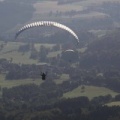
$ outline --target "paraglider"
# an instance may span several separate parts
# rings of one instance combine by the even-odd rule
[[[43,73],[45,72],[41,73],[42,80],[46,80],[47,73]]]
[[[73,30],[66,26],[62,24],[56,22],[50,21],[37,21],[39,22],[34,22],[26,25],[24,26],[16,33],[15,38],[16,40],[18,36],[24,31],[28,29],[33,27],[46,26],[52,26],[60,28],[67,31],[72,35],[74,36],[77,41],[77,45],[79,43],[79,39],[75,32]]]
[[[42,27],[46,26],[49,27],[53,26],[54,27],[59,28],[68,32],[69,34],[70,32],[70,36],[71,34],[74,38],[77,44],[79,44],[79,39],[77,35],[73,30],[66,26],[57,22],[49,21],[37,21],[39,22],[35,22],[28,24],[27,24],[18,30],[18,31],[15,36],[15,39],[17,39],[20,34],[29,29],[37,27]],[[46,80],[47,74],[48,73],[42,72],[41,75],[42,80]],[[73,55],[74,53],[75,55],[75,52],[72,54],[73,56],[75,60],[76,58],[74,57],[77,57]],[[69,61],[71,61],[71,56],[70,57],[71,53],[69,56],[68,54],[69,58],[70,56]],[[69,54],[69,52],[67,53]]]

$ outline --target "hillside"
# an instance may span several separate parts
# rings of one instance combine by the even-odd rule
[[[0,36],[4,37],[5,39],[9,39],[9,40],[13,39],[13,37],[18,29],[20,28],[25,24],[31,21],[51,20],[63,23],[71,28],[77,32],[79,32],[79,30],[106,30],[111,29],[114,27],[119,26],[119,19],[120,21],[119,15],[120,5],[119,0],[112,1],[110,0],[94,1],[96,0],[84,0],[86,1],[80,0],[74,0],[76,1],[70,0],[44,0],[46,1],[40,0],[21,0],[23,1],[15,0],[5,0],[1,2],[0,3],[0,14],[1,18],[0,27]]]
[[[34,11],[34,9],[31,4],[22,3],[16,2],[12,0],[5,0],[7,1],[0,2],[0,17],[1,15],[0,20],[0,35],[3,34],[5,34],[7,38],[8,34],[5,33],[10,33],[14,31],[14,29],[20,25],[21,24],[23,24],[31,19],[32,15],[32,14]]]
[[[99,67],[104,69],[113,68],[111,67],[119,69],[120,67],[119,60],[120,62],[120,30],[115,30],[113,31],[108,33],[104,36],[100,38],[99,39],[94,41],[88,45],[88,48],[85,53],[81,55],[81,66],[87,67],[91,68],[89,67]]]

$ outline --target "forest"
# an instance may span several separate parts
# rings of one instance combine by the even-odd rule
[[[14,87],[11,89],[4,89],[3,92],[3,96],[1,100],[0,101],[0,116],[1,120],[28,120],[38,120],[42,119],[53,120],[53,119],[60,120],[60,119],[67,120],[75,120],[79,119],[86,120],[96,120],[94,119],[102,120],[100,119],[107,120],[119,120],[120,114],[120,107],[118,106],[110,106],[104,105],[107,103],[111,101],[119,101],[120,99],[120,95],[116,95],[114,98],[109,95],[96,97],[91,100],[84,96],[83,97],[71,98],[60,98],[62,94],[63,93],[59,92],[55,93],[56,85],[52,82],[49,81],[44,83],[39,86],[37,86],[33,84],[20,86],[18,87]],[[52,87],[47,87],[50,86]]]

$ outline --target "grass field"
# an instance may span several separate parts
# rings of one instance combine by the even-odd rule
[[[87,47],[83,47],[85,48],[78,49],[78,52],[83,53],[87,50]]]
[[[104,96],[110,94],[114,97],[114,96],[118,94],[118,93],[115,92],[109,89],[102,87],[89,86],[85,86],[84,93],[83,90],[80,88],[83,86],[79,86],[79,87],[70,92],[65,93],[63,96],[63,97],[68,98],[72,98],[80,96],[86,96],[90,99],[92,99],[94,97],[100,96]]]
[[[25,54],[20,53],[22,52],[12,51],[14,52],[7,53],[0,55],[0,58],[7,58],[5,59],[10,60],[12,57],[13,61],[11,62],[16,63],[30,64],[36,64],[37,62],[37,60],[29,59],[30,55],[30,52],[26,52]]]
[[[62,53],[60,52],[62,51],[58,51],[54,52],[50,52],[47,56],[48,57],[51,58],[49,57],[54,57]]]
[[[91,6],[98,6],[104,2],[111,2],[109,1],[113,2],[113,0],[81,0],[78,2],[74,2],[67,4],[58,4],[58,2],[56,1],[51,1],[48,0],[44,1],[39,1],[32,6],[36,9],[35,11],[32,19],[34,20],[35,19],[43,19],[43,18],[48,20],[49,19],[50,21],[50,16],[49,16],[46,18],[43,17],[47,16],[45,15],[50,13],[54,14],[58,12],[63,13],[71,11],[82,11],[90,7]],[[76,18],[87,19],[95,17],[96,18],[103,18],[108,16],[108,15],[103,13],[99,11],[98,12],[93,11],[83,14],[76,15],[71,17],[70,15],[70,17],[65,15],[61,17],[58,16],[60,15],[56,16],[59,17],[59,20],[64,18],[64,22],[67,18]],[[53,17],[55,16],[51,16],[52,21],[54,19],[57,19]],[[119,0],[114,0],[114,2],[118,1],[119,3]],[[41,15],[42,17],[40,18],[39,16]]]
[[[14,80],[5,80],[5,75],[0,74],[0,87],[3,88],[5,87],[10,88],[14,86],[16,86],[28,84],[33,83],[37,85],[39,85],[43,82],[41,78],[33,80],[34,79],[28,79]],[[63,82],[64,81],[68,80],[69,76],[66,74],[62,74],[60,78],[61,79],[58,79],[54,80],[56,84],[59,84]]]
[[[27,79],[15,80],[5,80],[5,76],[4,75],[0,75],[0,87],[3,88],[5,87],[10,88],[16,86],[22,85],[29,84],[33,83],[38,85],[42,83],[43,82],[42,79],[34,79],[36,80],[31,79]]]
[[[24,55],[22,52],[18,52],[18,50],[21,45],[25,45],[25,43],[19,42],[7,42],[9,43],[5,44],[3,48],[0,52],[0,58],[4,58],[8,60],[10,60],[12,57],[13,61],[11,62],[16,63],[31,64],[37,64],[38,62],[38,60],[34,60],[29,58],[30,56],[30,50],[29,52],[25,52]],[[34,48],[35,47],[37,51],[39,51],[41,46],[45,46],[47,48],[51,48],[56,44],[41,44],[37,43],[39,44],[34,44]],[[52,53],[49,55],[51,55],[55,56],[56,54],[57,53]],[[0,42],[0,45],[4,43],[2,42]]]
[[[43,82],[42,79],[34,79],[36,80],[31,79],[27,79],[15,80],[5,80],[5,76],[4,75],[0,75],[0,88],[12,88],[12,87],[21,85],[34,84],[39,85]],[[2,94],[2,91],[0,91],[0,98]]]
[[[81,10],[83,10],[83,7],[82,6],[78,6],[78,4],[76,7],[72,4],[59,5],[58,6],[57,1],[42,1],[44,2],[39,2],[34,4],[34,8],[36,9],[36,13],[35,11],[36,15],[37,13],[41,14],[50,12],[50,11],[54,12],[59,11],[64,12],[72,10],[78,10],[76,11]]]
[[[69,75],[67,74],[62,74],[60,78],[61,79],[58,79],[54,80],[56,84],[60,84],[64,81],[67,81],[69,79]]]
[[[51,1],[48,0],[44,1],[38,1],[38,2],[34,4],[34,8],[36,9],[35,13],[38,14],[38,13],[41,14],[46,13],[51,11],[54,12],[58,11],[63,12],[74,10],[77,11],[81,11],[86,8],[86,7],[91,6],[97,5],[102,3],[105,2],[113,1],[113,0],[83,0],[78,2],[74,2],[69,4],[61,4],[59,5],[57,1]],[[120,0],[114,0],[114,3],[116,1],[120,2],[118,1]]]
[[[54,44],[42,44],[36,43],[38,44],[34,44],[34,46],[38,52],[41,46],[45,46],[46,48],[50,48],[50,49],[54,46],[56,45]]]
[[[34,79],[28,79],[14,80],[5,80],[5,75],[0,75],[0,88],[12,88],[12,87],[21,85],[34,84],[39,85],[44,82],[41,78],[33,80]],[[60,84],[64,81],[68,80],[69,76],[66,74],[62,74],[60,78],[61,79],[57,79],[53,81],[57,84]],[[0,98],[2,94],[2,91],[0,91]]]
[[[6,44],[4,44],[4,46],[2,50],[0,52],[0,58],[4,58],[8,60],[10,60],[12,58],[13,59],[13,63],[23,63],[27,64],[36,63],[37,61],[30,59],[29,60],[30,52],[26,52],[24,55],[22,52],[18,52],[18,50],[21,45],[25,45],[25,43],[15,42],[9,42]]]
[[[105,104],[108,106],[120,106],[120,101],[115,101],[117,102],[112,102]]]

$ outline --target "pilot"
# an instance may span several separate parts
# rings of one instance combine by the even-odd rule
[[[47,75],[47,73],[43,73],[45,72],[41,73],[42,79],[43,80],[45,80]]]

